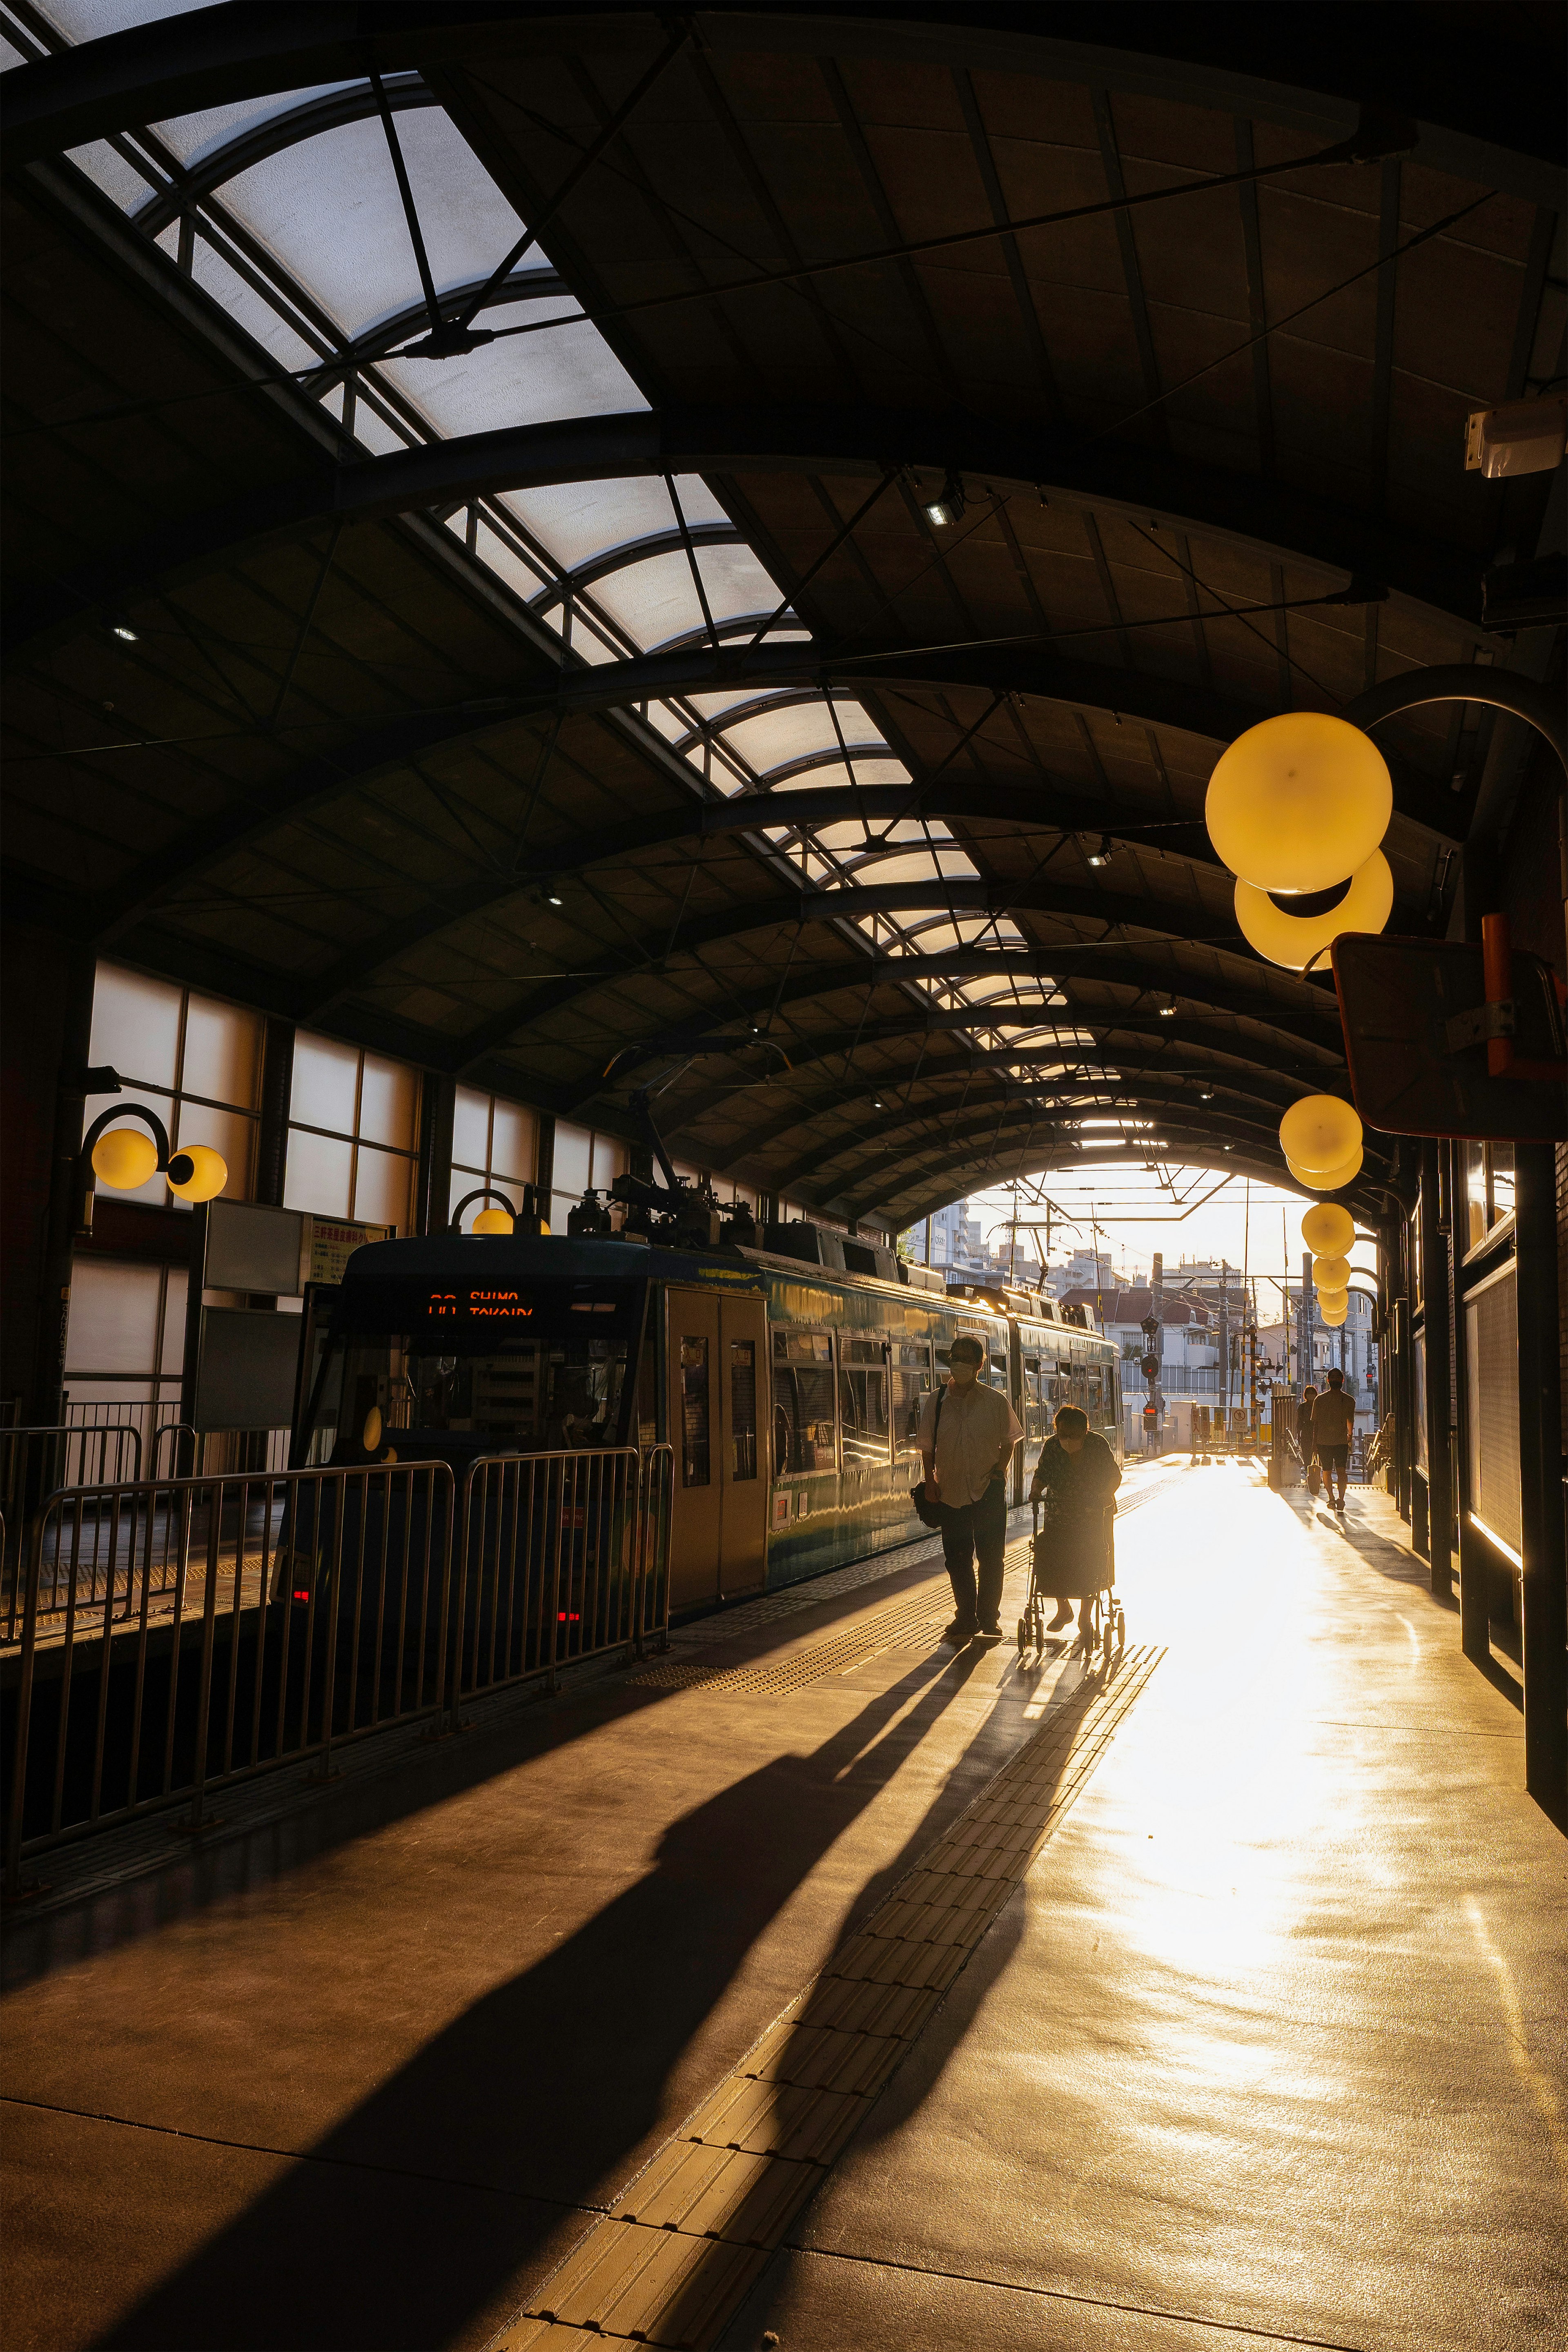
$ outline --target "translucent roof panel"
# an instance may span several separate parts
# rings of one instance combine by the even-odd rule
[[[504,493],[500,500],[567,570],[576,569],[612,548],[677,527],[666,484],[655,477],[549,486]],[[728,522],[729,517],[699,477],[677,476],[676,486],[687,523]],[[626,377],[626,397],[620,405],[631,410],[647,405],[635,385]],[[609,413],[595,407],[574,413]]]
[[[666,639],[704,626],[704,618],[685,551],[677,551],[626,566],[595,583],[594,599],[644,649]]]
[[[92,40],[152,22],[175,17],[206,5],[208,0],[35,0],[38,14],[72,44]]]
[[[858,785],[910,783],[911,780],[905,763],[890,756],[880,756],[879,746],[865,756],[859,756],[851,742],[852,768],[837,758],[793,774],[777,770],[763,772],[759,781],[771,788],[776,776],[778,789],[791,792],[846,788]],[[780,767],[787,772],[789,762],[783,762]]]
[[[811,751],[836,749],[838,740],[832,718],[823,701],[816,700],[764,711],[723,730],[726,739],[754,769],[764,772]],[[847,739],[868,731],[868,722],[858,706],[839,704],[838,716]]]
[[[647,404],[595,327],[584,322],[551,333],[499,341],[456,360],[399,359],[382,362],[382,372],[411,399],[439,437],[573,417],[641,409]],[[557,296],[545,302],[500,306],[485,313],[485,324],[497,327],[525,317],[570,316],[576,307],[568,298]],[[508,494],[526,520],[526,502],[540,493]],[[633,535],[616,530],[615,540]]]
[[[923,882],[956,877],[973,878],[978,870],[962,851],[955,849],[932,852],[900,854],[870,852],[856,859],[853,869],[855,881],[879,886],[908,882]]]
[[[223,201],[352,335],[421,299],[420,278],[382,122],[375,117],[321,133],[274,155],[226,184]],[[437,290],[484,278],[515,241],[523,225],[447,115],[436,107],[397,117],[397,132]]]

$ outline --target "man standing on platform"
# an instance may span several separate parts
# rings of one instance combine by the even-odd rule
[[[942,1639],[961,1648],[977,1636],[987,1642],[1000,1639],[999,1612],[1003,1580],[1007,1513],[1005,1475],[1013,1447],[1024,1433],[1005,1394],[978,1381],[986,1349],[979,1338],[963,1332],[951,1343],[951,1375],[945,1390],[926,1399],[918,1433],[927,1495],[941,1507],[943,1554],[954,1594],[955,1614]]]
[[[1355,1407],[1353,1399],[1344,1392],[1342,1370],[1335,1366],[1327,1372],[1328,1387],[1312,1402],[1310,1436],[1328,1485],[1331,1507],[1341,1512],[1345,1510],[1349,1450],[1353,1429]]]

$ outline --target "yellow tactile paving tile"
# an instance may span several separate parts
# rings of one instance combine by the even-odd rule
[[[806,2161],[678,2140],[660,2151],[616,2203],[613,2218],[697,2236],[721,2237],[731,2243],[773,2246],[825,2176],[825,2167]]]
[[[605,2219],[597,2224],[541,2292],[539,2304],[522,2316],[699,2352],[758,2273],[768,2256],[763,2249]],[[507,2332],[496,2348],[528,2342]]]
[[[856,2095],[754,2079],[742,2075],[731,2075],[687,2122],[686,2136],[715,2146],[807,2159],[818,2163],[829,2163],[863,2117],[868,2102]]]
[[[867,2095],[881,2086],[905,2053],[906,2044],[896,2037],[823,2028],[791,2018],[782,2021],[742,2063],[742,2072],[757,2079]]]
[[[1159,1660],[1157,1651],[1131,1653],[1115,1676],[1067,1703],[899,1886],[625,2191],[610,2215],[599,2221],[490,2352],[552,2352],[605,2338],[706,2352],[968,1959]]]

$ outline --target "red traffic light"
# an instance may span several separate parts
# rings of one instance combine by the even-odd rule
[[[1141,1368],[1146,1378],[1152,1379],[1156,1376],[1160,1368],[1160,1360],[1152,1353],[1141,1360]]]

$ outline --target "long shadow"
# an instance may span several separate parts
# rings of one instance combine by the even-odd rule
[[[168,1865],[35,1918],[23,1906],[7,1906],[0,1937],[0,1997],[59,1969],[132,1943],[218,1902],[258,1893],[355,1839],[453,1799],[544,1753],[561,1750],[606,1724],[667,1703],[672,1694],[618,1677],[546,1698],[542,1691],[518,1690],[514,1704],[494,1720],[300,1806],[298,1811],[195,1852],[168,1837]],[[753,1663],[773,1650],[823,1633],[872,1603],[897,1598],[930,1572],[924,1558],[890,1572],[885,1590],[854,1589],[742,1633],[720,1636],[700,1654],[703,1664]],[[33,1866],[39,1879],[48,1880],[50,1857],[45,1853]],[[142,1833],[161,1834],[158,1817],[151,1817]]]
[[[289,2168],[288,2173],[99,2340],[103,2346],[156,2347],[156,2352],[384,2352],[448,2344],[558,2238],[570,2209],[599,2205],[626,2179],[634,2156],[667,2121],[665,2089],[682,2055],[756,1942],[808,1873],[882,1789],[962,1689],[973,1659],[906,1675],[812,1753],[776,1758],[695,1808],[667,1831],[653,1868],[542,1960],[476,2002]],[[962,1760],[904,1848],[909,1860],[968,1799]]]

